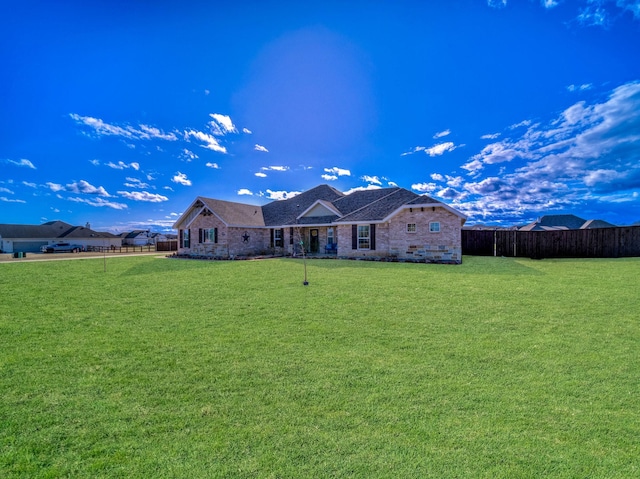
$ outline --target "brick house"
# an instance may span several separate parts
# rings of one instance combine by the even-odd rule
[[[321,185],[288,199],[274,201],[262,206],[257,206],[202,197],[198,196],[172,227],[179,232],[178,255],[223,258],[248,257],[260,255],[299,255],[303,246],[308,256],[333,254],[340,258],[381,259],[428,262],[461,263],[461,230],[466,217],[453,208],[437,200],[398,187],[359,191],[347,195],[327,185]]]

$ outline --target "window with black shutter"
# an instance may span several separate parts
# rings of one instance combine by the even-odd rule
[[[352,225],[352,249],[355,250],[358,248],[358,229],[356,224]]]
[[[370,228],[370,247],[371,251],[376,249],[376,225],[371,223]]]

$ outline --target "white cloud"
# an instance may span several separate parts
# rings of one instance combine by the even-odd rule
[[[36,168],[30,160],[26,159],[22,159],[18,160],[5,160],[9,163],[17,166],[30,168],[31,169],[36,169]]]
[[[543,7],[548,9],[556,7],[559,3],[557,0],[541,0],[541,3]]]
[[[416,184],[412,184],[411,187],[412,189],[421,193],[430,193],[436,190],[437,187],[435,183],[418,183]]]
[[[215,113],[209,115],[213,120],[209,124],[211,128],[213,134],[217,136],[223,136],[230,133],[237,133],[237,130],[232,121],[230,117],[225,115]]]
[[[374,184],[370,184],[364,187],[356,187],[344,192],[347,195],[357,191],[363,191],[380,189],[382,187]]]
[[[338,176],[334,175],[325,174],[321,175],[321,178],[327,181],[334,181],[338,179]]]
[[[124,186],[132,188],[144,189],[149,187],[149,185],[136,178],[128,177],[126,178],[127,182],[128,183],[124,183]]]
[[[60,184],[49,182],[47,182],[46,185],[47,186],[54,192],[63,191],[65,190],[64,186]]]
[[[217,163],[207,162],[205,165],[206,167],[214,169],[220,169],[220,167]]]
[[[92,129],[97,135],[112,136],[119,136],[130,140],[141,139],[145,140],[156,139],[174,141],[178,139],[174,133],[165,133],[160,129],[146,125],[140,125],[136,128],[129,125],[122,126],[114,125],[104,122],[102,119],[70,113],[70,117],[76,122]]]
[[[140,167],[139,163],[135,162],[129,163],[128,164],[123,162],[124,161],[120,161],[119,160],[117,164],[112,162],[106,163],[105,165],[111,168],[120,170],[127,169],[131,168],[137,171],[141,168]]]
[[[486,134],[481,136],[481,139],[487,139],[491,140],[496,139],[502,134],[500,133],[495,133],[493,134]]]
[[[23,181],[22,180],[22,184],[29,187],[33,188],[37,188],[37,184],[31,182]]]
[[[80,180],[80,181],[65,185],[65,190],[74,193],[79,194],[77,193],[96,195],[107,197],[111,197],[104,187],[96,187],[92,185],[88,182],[84,180]]]
[[[157,128],[142,124],[138,126],[140,127],[141,132],[138,133],[141,139],[158,139],[170,141],[175,141],[179,138],[173,133],[165,133]]]
[[[181,158],[189,162],[191,161],[199,158],[198,155],[191,151],[185,148],[184,147],[181,154]]]
[[[0,187],[0,193],[4,193],[15,194],[13,191],[8,189],[9,188]]]
[[[191,180],[188,179],[186,174],[180,173],[182,172],[177,172],[175,176],[172,179],[173,182],[180,184],[184,186],[191,186],[192,184]]]
[[[261,145],[255,143],[254,150],[264,152],[268,152],[269,150],[265,147]]]
[[[214,151],[227,154],[226,148],[220,145],[217,139],[211,135],[206,133],[194,130],[185,131],[185,138],[188,142],[190,137],[192,137],[198,140],[203,143],[200,146]]]
[[[267,189],[265,195],[268,199],[273,200],[279,200],[291,198],[297,196],[302,192],[296,191],[289,192],[285,191],[274,191]]]
[[[454,151],[456,147],[453,142],[444,142],[425,149],[425,153],[432,157],[436,156],[440,156],[446,152]]]
[[[105,200],[101,198],[89,199],[79,198],[75,197],[75,198],[72,197],[67,199],[74,202],[87,204],[91,206],[98,207],[106,207],[114,209],[119,210],[127,209],[129,207],[123,203],[119,203]]]
[[[459,176],[454,176],[446,175],[446,183],[448,186],[456,188],[462,185],[464,181],[464,178]]]
[[[578,91],[583,91],[592,89],[593,85],[590,83],[587,84],[577,85],[572,84],[568,86],[567,85],[567,90],[571,92]]]
[[[502,8],[506,7],[507,3],[507,0],[487,0],[488,7],[489,6],[493,8]]]
[[[351,176],[351,174],[350,170],[337,167],[333,167],[331,168],[324,168],[324,171],[332,175],[339,176]]]
[[[431,147],[417,146],[412,151],[403,153],[400,155],[404,156],[423,151],[428,155],[432,157],[436,156],[440,156],[446,152],[450,152],[463,145],[456,146],[453,142],[444,142],[435,145]]]
[[[6,197],[0,197],[0,201],[2,202],[13,203],[18,203],[25,204],[26,202],[26,201],[19,199],[10,199]]]
[[[100,161],[97,159],[96,159],[89,160],[90,163],[95,166],[99,166],[100,165]]]
[[[505,139],[487,146],[464,166],[477,181],[463,184],[451,204],[472,215],[510,216],[514,217],[552,209],[577,209],[588,200],[625,202],[640,190],[640,166],[636,160],[640,155],[640,82],[630,82],[614,89],[605,100],[596,103],[578,102],[565,109],[557,118],[545,124],[530,125],[519,137]],[[484,166],[509,161],[519,158],[524,163],[511,172],[502,171],[499,176],[479,177]],[[465,193],[467,203],[461,203]],[[454,195],[452,189],[446,193]]]
[[[168,197],[159,194],[155,194],[144,191],[136,191],[132,192],[124,191],[118,191],[118,194],[128,199],[137,201],[152,202],[161,202],[168,201]]]
[[[244,188],[237,191],[238,196],[239,195],[244,195],[253,196],[253,193],[248,189]]]
[[[450,129],[448,129],[437,133],[432,137],[435,139],[437,139],[442,137],[447,136],[451,133]]]
[[[596,26],[607,27],[609,24],[609,18],[606,11],[597,0],[596,1],[588,5],[584,8],[580,10],[580,13],[577,18],[578,22],[585,26]]]
[[[284,172],[289,170],[289,167],[287,166],[269,166],[267,167],[262,167],[261,170],[266,171],[273,171]]]
[[[438,173],[434,173],[429,176],[435,181],[444,181],[445,179],[443,175]]]
[[[378,177],[376,176],[368,176],[366,175],[361,177],[362,180],[370,184],[382,185],[382,183]]]
[[[258,172],[254,174],[256,175],[254,176],[258,177],[263,178],[267,177],[266,173]]]
[[[514,124],[513,124],[509,126],[509,129],[513,130],[522,127],[527,127],[531,125],[532,121],[530,120],[524,120],[518,123]]]
[[[248,134],[252,134],[252,131],[246,128],[243,128],[243,133]]]

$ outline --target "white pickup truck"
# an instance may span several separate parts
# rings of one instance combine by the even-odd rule
[[[58,243],[50,245],[46,245],[41,247],[41,251],[45,253],[65,252],[69,252],[78,253],[84,250],[84,246],[77,244],[65,243],[61,242],[63,243]]]

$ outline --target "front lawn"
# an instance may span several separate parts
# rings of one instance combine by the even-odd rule
[[[303,286],[303,262],[291,259],[213,262],[143,257],[129,257],[104,259],[0,264],[0,477],[158,477],[288,478],[292,477],[485,478],[552,477],[627,478],[640,476],[640,259],[547,260],[465,257],[461,266],[326,260],[307,261],[309,286]]]

